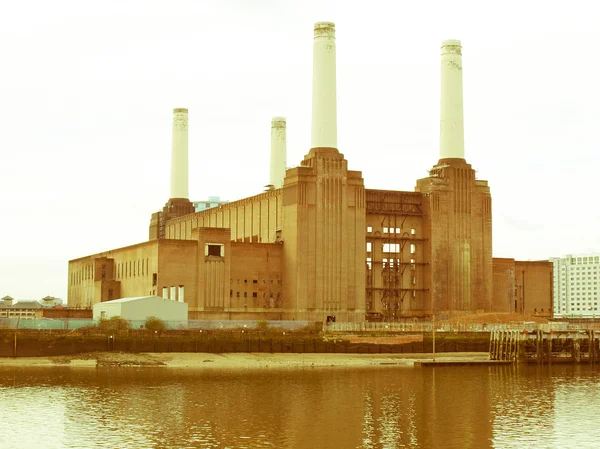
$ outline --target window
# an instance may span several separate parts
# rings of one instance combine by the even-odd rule
[[[184,285],[180,285],[179,288],[178,297],[178,301],[180,302],[184,302]]]
[[[385,243],[387,244],[383,244],[383,252],[386,253],[398,253],[400,250],[400,245],[399,243],[391,244]]]
[[[410,246],[410,252],[411,254],[415,254],[416,252],[416,245],[411,243]]]
[[[209,256],[224,257],[224,244],[206,243],[205,248],[205,256]]]
[[[370,233],[372,232],[372,228],[371,226],[367,226],[367,232]]]
[[[372,267],[372,260],[369,256],[366,260],[367,268],[370,270]]]
[[[244,292],[244,296],[246,299],[247,295],[247,292]]]
[[[258,297],[258,293],[257,292],[253,292],[252,296],[253,298],[257,298]]]
[[[153,286],[157,285],[157,273],[153,273],[152,278],[152,284]]]
[[[366,245],[366,250],[367,252],[371,252],[372,250],[372,244],[371,242],[367,242]]]
[[[383,228],[383,233],[388,233],[388,228],[386,227]]]
[[[410,233],[412,235],[416,235],[416,230],[415,228],[411,228]]]
[[[162,297],[165,299],[169,299],[169,291],[167,287],[162,287]]]
[[[171,286],[170,289],[170,300],[175,301],[176,301],[176,299],[177,291],[175,286]]]

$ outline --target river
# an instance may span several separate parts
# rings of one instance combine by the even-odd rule
[[[596,448],[600,441],[600,368],[583,365],[555,365],[549,366],[491,366],[416,368],[409,367],[351,368],[304,368],[231,371],[160,368],[140,368],[0,367],[0,448],[323,448],[386,448]]]

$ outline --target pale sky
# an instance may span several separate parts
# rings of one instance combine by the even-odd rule
[[[408,190],[437,162],[439,153],[439,96],[440,44],[443,39],[460,39],[463,45],[465,158],[491,186],[493,209],[493,257],[512,257],[523,260],[600,250],[600,209],[596,203],[600,141],[600,29],[595,2],[571,1],[314,1],[273,0],[65,1],[10,1],[0,3],[0,170],[0,296],[10,295],[17,299],[38,299],[49,294],[67,300],[67,260],[145,241],[151,213],[162,208],[169,195],[172,109],[189,108],[190,200],[200,200],[214,195],[231,201],[260,193],[269,180],[270,121],[273,116],[287,117],[288,165],[298,165],[310,148],[313,23],[320,21],[336,22],[338,119],[338,145],[353,170],[362,170],[366,188]]]

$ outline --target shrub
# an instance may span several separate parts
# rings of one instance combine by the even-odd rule
[[[266,320],[258,320],[256,324],[256,329],[263,331],[267,330],[269,327],[269,322]]]
[[[113,316],[108,319],[100,319],[98,327],[102,330],[106,331],[110,331],[129,330],[131,326],[130,322],[124,318],[119,316]]]
[[[165,322],[159,318],[152,316],[148,316],[145,323],[145,328],[148,330],[161,332],[168,328]]]

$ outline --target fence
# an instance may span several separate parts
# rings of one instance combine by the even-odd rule
[[[54,330],[74,330],[87,327],[98,327],[98,321],[91,319],[78,319],[64,318],[58,319],[42,318],[30,319],[8,318],[0,318],[0,328],[9,329]],[[253,320],[190,320],[186,321],[166,321],[165,323],[169,329],[230,329],[247,328],[252,329],[260,326],[261,321]],[[312,326],[315,322],[305,321],[283,321],[276,320],[266,322],[270,328],[280,328],[284,330],[297,330],[308,326]],[[145,321],[141,320],[131,320],[130,322],[132,329],[143,329],[145,325]]]
[[[436,323],[436,332],[467,332],[522,331],[533,332],[540,330],[546,332],[559,331],[600,330],[600,323],[581,323],[553,322],[541,324],[527,322],[523,323],[502,324],[458,323],[451,324],[445,323]],[[170,321],[164,322],[169,329],[237,329],[244,328],[253,329],[260,327],[260,323],[265,323],[272,328],[280,328],[284,330],[295,330],[315,325],[315,322],[307,321],[288,321],[278,320],[268,321],[246,320],[189,320],[187,321]],[[432,322],[416,322],[396,323],[374,322],[353,323],[347,322],[335,322],[323,325],[323,329],[327,332],[432,332]],[[92,319],[85,319],[63,318],[59,319],[41,318],[34,319],[0,318],[0,329],[74,330],[86,327],[97,327],[99,322]],[[132,329],[143,329],[146,322],[134,320],[130,322]]]
[[[564,322],[550,322],[546,324],[542,324],[526,322],[527,323],[488,323],[484,324],[478,323],[436,323],[436,332],[475,332],[510,331],[508,330],[533,332],[539,330],[546,332],[573,330],[585,330],[600,329],[600,324],[595,323],[591,324],[572,324]],[[432,322],[427,322],[385,323],[386,322],[369,322],[357,323],[335,322],[325,326],[326,332],[432,332]]]

